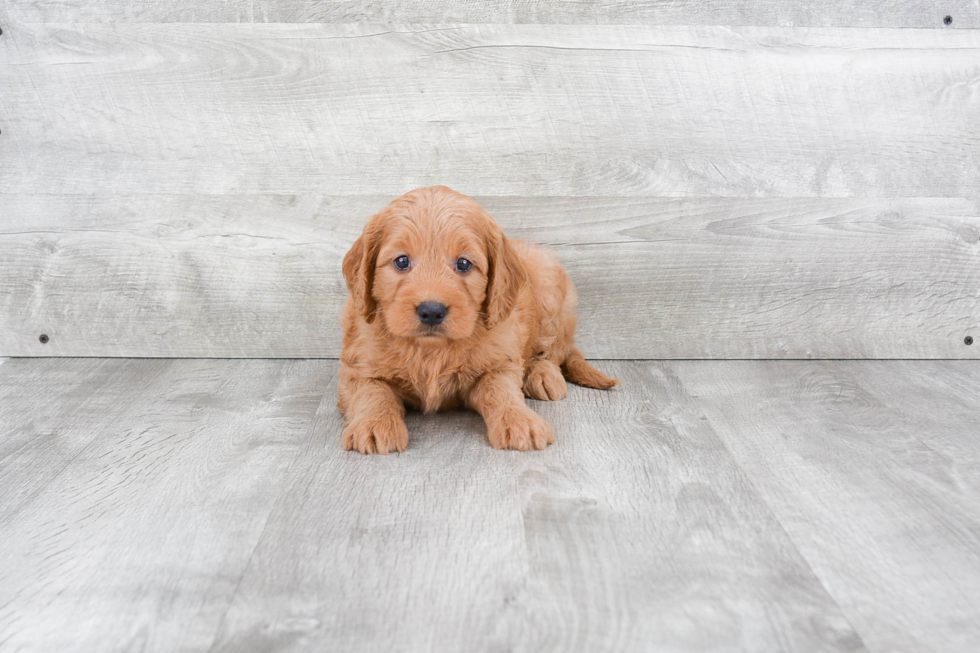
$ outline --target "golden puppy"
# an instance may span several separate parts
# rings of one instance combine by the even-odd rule
[[[525,404],[524,397],[556,401],[568,394],[564,379],[593,388],[609,389],[618,382],[590,366],[573,343],[577,292],[555,256],[528,243],[507,239],[500,227],[475,200],[445,187],[438,186],[409,191],[371,218],[343,261],[343,271],[350,293],[342,317],[344,336],[338,407],[347,419],[342,439],[345,449],[384,454],[407,449],[409,437],[403,418],[406,405],[429,412],[465,405],[479,412],[486,420],[489,442],[494,448],[543,449],[555,440],[552,427]]]

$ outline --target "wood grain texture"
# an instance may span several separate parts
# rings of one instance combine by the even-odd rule
[[[294,459],[333,369],[315,361],[127,361],[34,359],[11,361],[1,367],[6,397],[0,404],[0,494],[3,498],[0,534],[0,651],[206,651]]]
[[[975,436],[980,364],[975,361],[744,361],[606,362],[604,368],[624,381],[610,393],[574,387],[564,402],[531,404],[556,426],[558,443],[540,454],[490,450],[480,418],[472,413],[408,416],[411,447],[399,456],[367,457],[341,450],[334,361],[200,361],[13,359],[0,366],[0,497],[21,497],[22,508],[0,516],[0,650],[199,651],[449,650],[486,651],[836,651],[973,653],[980,645],[980,537],[980,444]],[[38,481],[30,497],[20,491],[32,471]]]
[[[0,5],[0,17],[9,22],[203,22],[286,23],[290,22],[461,23],[558,23],[677,25],[751,25],[816,27],[914,27],[951,28],[980,26],[980,9],[974,0],[959,0],[938,5],[924,0],[888,0],[871,3],[855,3],[838,0],[769,0],[758,2],[743,0],[508,0],[489,2],[478,0],[408,0],[397,2],[374,0],[263,0],[208,2],[189,1],[162,3],[145,0],[103,0],[97,3],[78,0],[21,0]],[[943,22],[945,14],[955,18],[948,27]]]
[[[105,359],[49,359],[32,362],[16,359],[5,366],[0,377],[0,458],[4,480],[0,516],[0,524],[6,524],[28,505],[84,451],[99,438],[106,423],[119,419],[129,406],[118,398],[122,388],[138,397],[167,365],[161,364],[150,370],[138,361],[109,361]]]
[[[774,650],[865,650],[848,623],[810,572],[709,429],[705,428],[678,387],[660,388],[662,378],[633,372],[629,365],[611,365],[633,390],[608,394],[573,387],[568,402],[534,405],[557,426],[559,445],[535,456],[491,450],[481,420],[473,413],[408,417],[412,443],[405,454],[381,458],[343,452],[339,445],[341,421],[328,391],[304,450],[252,556],[213,645],[215,651],[435,650],[472,651]]]
[[[471,195],[556,196],[899,197],[975,197],[980,186],[977,77],[980,72],[980,30],[482,25],[380,28],[368,25],[78,24],[22,24],[0,37],[1,188],[11,193],[262,193],[399,194],[414,187],[443,183]]]
[[[975,358],[980,356],[980,346],[964,346],[965,336],[980,337],[980,206],[976,199],[773,199],[520,198],[480,197],[510,235],[551,247],[566,266],[580,291],[578,342],[589,357],[608,358]],[[0,354],[24,356],[336,357],[340,350],[339,314],[346,294],[339,263],[368,216],[385,205],[392,196],[24,195],[0,195],[10,220],[0,225]]]
[[[674,366],[685,388],[695,397],[711,424],[845,613],[871,651],[922,652],[976,651],[980,644],[980,517],[980,453],[976,423],[980,366],[975,362],[848,362],[806,363],[780,362],[678,362]]]

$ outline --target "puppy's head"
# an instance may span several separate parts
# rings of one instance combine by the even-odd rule
[[[519,260],[499,226],[474,199],[440,186],[414,190],[395,200],[369,220],[364,230],[344,259],[343,272],[356,308],[369,323],[378,319],[391,334],[434,345],[467,338],[481,325],[491,329],[510,314],[525,276]]]

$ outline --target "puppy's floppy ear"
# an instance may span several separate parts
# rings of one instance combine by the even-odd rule
[[[527,280],[526,273],[517,254],[500,228],[496,226],[487,237],[488,270],[486,298],[483,307],[484,318],[487,329],[491,328],[509,316],[514,307],[520,290]]]
[[[350,293],[356,307],[368,323],[373,322],[378,304],[372,295],[373,284],[378,253],[381,245],[382,235],[381,221],[379,216],[373,216],[368,222],[362,234],[354,243],[343,260],[342,270]]]

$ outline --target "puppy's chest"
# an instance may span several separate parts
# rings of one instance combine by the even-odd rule
[[[400,391],[404,400],[414,407],[428,412],[455,407],[463,403],[467,392],[480,376],[479,372],[466,364],[450,363],[441,360],[436,355],[409,360],[389,371],[390,375],[389,381]]]

